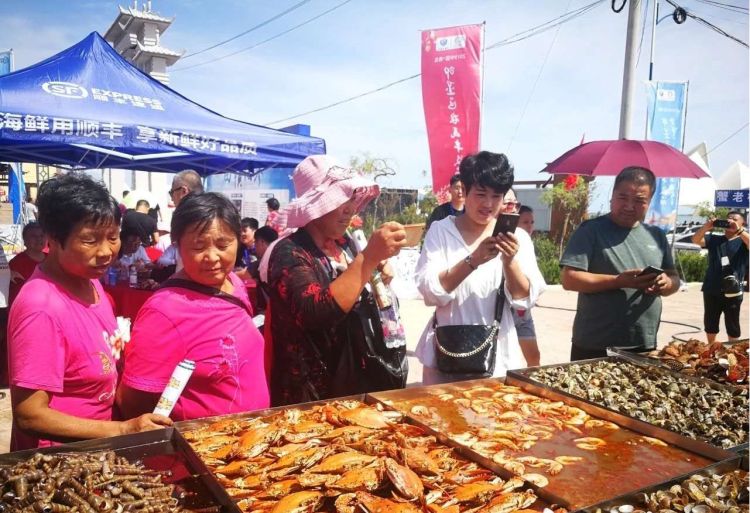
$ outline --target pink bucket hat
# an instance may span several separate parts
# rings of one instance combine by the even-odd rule
[[[340,166],[328,155],[314,155],[306,158],[295,168],[292,178],[297,198],[279,211],[280,223],[288,228],[302,228],[310,222],[331,212],[351,199],[355,199],[355,209],[358,213],[372,200],[380,194],[379,187],[375,182],[364,177],[352,169]]]

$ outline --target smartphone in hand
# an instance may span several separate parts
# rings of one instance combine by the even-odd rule
[[[653,266],[648,266],[642,270],[638,275],[639,277],[642,276],[653,274],[658,276],[664,272],[663,270]]]
[[[502,213],[497,219],[493,232],[492,236],[494,237],[501,233],[506,234],[515,231],[517,227],[519,220],[519,214],[514,214]]]
[[[715,219],[713,223],[713,227],[718,228],[723,228],[725,229],[730,227],[730,225],[729,220],[723,219]]]

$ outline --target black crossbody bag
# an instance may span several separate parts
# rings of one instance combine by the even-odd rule
[[[440,372],[451,374],[476,374],[480,377],[490,377],[494,372],[497,349],[497,337],[499,332],[505,302],[504,287],[506,278],[503,278],[499,288],[496,292],[495,311],[494,321],[492,325],[454,325],[438,326],[435,313],[433,317],[433,326],[437,365]]]
[[[226,293],[218,289],[188,280],[179,278],[170,278],[159,286],[159,289],[171,287],[183,288],[206,295],[224,300],[242,308],[251,318],[253,316],[251,311],[245,303],[238,298],[231,294]]]

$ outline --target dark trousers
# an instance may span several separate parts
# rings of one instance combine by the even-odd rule
[[[570,361],[576,361],[585,360],[589,359],[607,357],[606,348],[595,348],[597,349],[578,347],[580,346],[573,345],[571,349]]]
[[[727,298],[722,294],[704,293],[703,292],[704,304],[704,329],[706,333],[715,334],[719,333],[719,321],[723,312],[725,325],[728,336],[734,338],[739,338],[741,335],[740,314],[743,297],[742,295],[732,298]]]

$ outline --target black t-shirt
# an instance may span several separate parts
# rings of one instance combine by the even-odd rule
[[[128,210],[125,215],[122,222],[122,231],[125,232],[134,233],[138,234],[144,246],[147,247],[153,245],[153,233],[157,231],[157,222],[147,214],[132,210]]]
[[[433,210],[428,219],[426,223],[425,230],[425,234],[429,229],[432,223],[446,218],[447,217],[452,215],[455,216],[462,214],[464,211],[464,209],[458,210],[455,209],[450,202],[448,202],[438,206]]]
[[[722,270],[721,259],[722,255],[726,255],[729,259],[729,264],[738,281],[742,282],[745,278],[747,272],[749,252],[741,238],[737,237],[731,240],[727,240],[726,236],[708,233],[705,237],[705,246],[708,252],[708,265],[702,288],[703,292],[715,294],[721,294],[721,282],[724,275]]]

